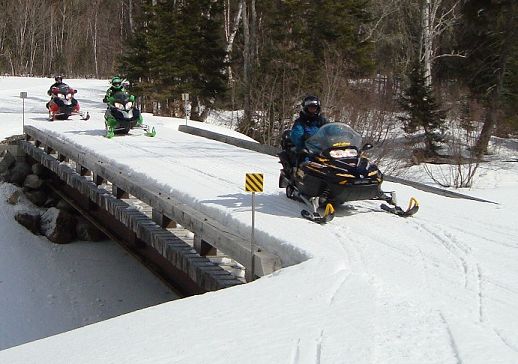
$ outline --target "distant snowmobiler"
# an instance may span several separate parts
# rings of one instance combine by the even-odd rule
[[[89,116],[88,112],[85,113],[80,111],[80,107],[79,102],[74,98],[77,91],[62,81],[62,76],[55,76],[55,82],[46,93],[52,98],[47,102],[46,106],[49,112],[49,121],[60,120],[65,120],[74,115],[79,115],[82,120],[88,120]]]

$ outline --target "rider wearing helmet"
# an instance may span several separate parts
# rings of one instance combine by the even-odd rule
[[[123,81],[119,76],[115,76],[111,79],[110,84],[111,84],[110,88],[106,91],[106,94],[104,98],[103,97],[103,102],[106,103],[110,100],[108,99],[117,92],[127,92],[125,88],[124,87]]]
[[[304,149],[306,139],[315,134],[322,125],[323,125],[329,122],[324,116],[320,114],[321,108],[321,104],[318,97],[310,95],[310,96],[305,97],[301,104],[302,108],[298,118],[296,119],[292,128],[290,136],[292,141],[295,146],[297,153]]]
[[[60,87],[67,84],[63,83],[63,77],[59,75],[58,75],[54,77],[55,83],[51,85],[47,93],[50,97],[52,94],[52,89],[55,87],[59,88]]]

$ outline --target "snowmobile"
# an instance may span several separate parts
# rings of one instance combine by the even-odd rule
[[[376,165],[370,162],[365,156],[365,152],[374,146],[368,143],[362,146],[362,139],[360,135],[345,123],[337,122],[323,125],[316,133],[305,141],[305,147],[302,152],[296,152],[290,137],[290,129],[283,133],[281,143],[282,151],[278,154],[282,167],[279,180],[279,188],[286,188],[286,196],[291,199],[300,200],[306,204],[309,210],[303,209],[300,214],[305,218],[318,223],[327,223],[333,219],[336,207],[346,202],[362,200],[381,200],[387,203],[380,206],[385,211],[404,217],[413,216],[418,210],[419,206],[416,198],[411,198],[407,210],[403,210],[396,202],[395,192],[382,192],[381,187],[383,175]],[[318,211],[324,209],[323,215]]]
[[[87,111],[86,113],[80,111],[80,106],[77,100],[74,96],[78,91],[74,89],[63,83],[60,87],[52,87],[51,92],[51,100],[45,105],[49,111],[49,121],[60,120],[66,120],[73,115],[80,115],[82,120],[88,120],[90,116]]]
[[[107,99],[108,107],[105,113],[106,138],[111,138],[115,135],[123,135],[128,134],[131,129],[136,128],[140,128],[144,130],[146,136],[154,137],[156,134],[155,128],[150,129],[148,125],[143,124],[143,118],[139,110],[134,105],[135,97],[123,91],[118,91]]]

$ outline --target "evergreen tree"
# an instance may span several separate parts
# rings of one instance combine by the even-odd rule
[[[198,105],[209,107],[214,101],[215,97],[225,91],[224,61],[225,53],[221,33],[222,29],[221,18],[222,6],[210,0],[189,0],[183,1],[164,0],[155,3],[148,1],[143,14],[142,27],[136,31],[129,51],[134,53],[124,58],[127,73],[147,95],[160,102],[162,109],[168,110],[175,100],[179,100],[182,92],[190,93],[194,108],[192,118],[198,120]]]
[[[331,48],[337,50],[339,55],[349,61],[352,71],[357,74],[364,74],[373,70],[374,65],[372,60],[373,44],[363,39],[367,36],[364,33],[365,25],[372,21],[371,15],[368,11],[368,7],[369,1],[365,0],[319,0],[310,2],[309,15],[306,19],[307,24],[306,26],[309,31],[311,46],[311,50],[315,58],[320,61],[323,57],[325,48]]]
[[[365,74],[373,70],[372,54],[373,48],[371,43],[364,41],[362,31],[365,24],[372,20],[367,10],[368,0],[327,0],[281,1],[266,0],[259,3],[259,11],[262,15],[263,38],[261,43],[263,47],[260,60],[261,66],[266,72],[268,67],[276,68],[280,65],[287,65],[292,72],[302,71],[302,77],[307,79],[307,86],[314,84],[314,80],[322,75],[323,60],[326,50],[332,50],[335,56],[347,60],[355,74]],[[304,77],[306,73],[310,73],[311,77]]]
[[[502,122],[502,111],[516,112],[516,100],[518,92],[517,80],[518,34],[518,3],[514,0],[466,0],[462,9],[464,19],[460,41],[467,53],[463,67],[463,77],[473,96],[482,102],[486,109],[486,114],[481,134],[477,142],[476,148],[479,154],[486,153],[489,140],[495,126]]]
[[[256,134],[267,135],[266,139],[270,142],[280,130],[286,127],[286,123],[291,123],[294,107],[307,94],[322,95],[332,88],[329,84],[334,76],[326,66],[332,63],[339,66],[348,73],[340,77],[364,75],[370,73],[373,68],[371,53],[373,44],[364,41],[363,25],[371,19],[366,7],[367,0],[262,0],[255,2],[257,13],[257,36],[258,56],[255,60],[253,75],[243,90],[242,97],[247,100],[245,93],[251,93],[253,108],[258,111],[255,117],[255,126],[245,119],[240,130],[259,140]],[[241,54],[231,57],[241,70],[243,59]],[[244,39],[240,38],[235,50],[241,52],[240,44],[244,44]],[[243,78],[239,78],[240,85],[244,86]]]
[[[125,47],[125,52],[121,53],[118,71],[128,79],[132,84],[132,88],[135,93],[142,96],[143,102],[142,109],[146,112],[148,98],[147,95],[151,95],[154,86],[151,71],[151,66],[154,55],[150,43],[151,36],[156,29],[156,25],[153,21],[154,17],[154,10],[152,0],[143,0],[140,5],[140,13],[136,16],[135,29],[127,41]]]
[[[445,112],[441,110],[433,95],[431,87],[426,84],[424,70],[420,63],[413,68],[409,78],[409,86],[401,97],[400,102],[402,109],[406,114],[399,118],[404,124],[404,130],[408,133],[414,133],[421,129],[424,131],[425,145],[425,154],[428,156],[435,156],[442,141],[445,127]]]

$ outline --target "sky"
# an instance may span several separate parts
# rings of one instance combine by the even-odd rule
[[[91,119],[47,122],[44,106],[49,79],[0,77],[0,137],[22,132],[19,91],[27,91],[25,122],[69,143],[79,145],[148,186],[165,190],[177,199],[205,212],[243,236],[251,236],[251,195],[243,190],[245,173],[264,173],[265,191],[256,195],[255,238],[258,245],[278,255],[284,264],[282,269],[248,284],[178,300],[167,300],[159,287],[158,302],[142,304],[141,309],[96,323],[84,322],[87,326],[0,351],[0,363],[226,363],[238,361],[249,363],[517,363],[518,359],[518,234],[515,209],[517,203],[518,163],[502,162],[516,157],[517,151],[500,147],[495,149],[490,161],[481,166],[473,188],[461,192],[496,202],[492,204],[439,196],[394,183],[383,182],[384,191],[396,190],[402,206],[412,196],[419,200],[421,209],[415,216],[405,219],[380,211],[377,201],[362,201],[339,207],[335,219],[326,225],[318,225],[300,217],[301,203],[287,199],[277,184],[280,165],[276,158],[177,131],[185,120],[144,115],[145,123],[156,127],[156,138],[145,137],[141,130],[130,131],[130,135],[111,139],[104,138],[102,97],[108,81],[90,80],[64,80],[79,90],[77,96],[83,109],[90,111]],[[29,272],[39,270],[35,258],[3,248],[0,268],[2,296],[18,291],[32,289],[30,277],[16,280],[10,276],[14,266]],[[53,305],[52,296],[90,285],[80,277],[71,282],[64,278],[64,271],[57,268],[40,282],[42,292],[48,290],[46,305]],[[1,201],[2,230],[13,231],[14,240],[38,239],[36,244],[45,245],[44,239],[34,237],[8,220],[14,209]],[[103,251],[94,268],[104,276],[114,275],[106,259],[125,255],[110,244],[111,251]],[[60,327],[60,319],[38,312],[41,305],[24,303],[34,316],[57,332],[69,329]],[[81,316],[82,304],[61,304],[62,316]],[[0,305],[0,336],[7,335],[3,327],[12,308],[8,305]],[[30,341],[31,323],[21,333],[11,324],[7,333]],[[236,136],[231,129],[188,121],[192,125]],[[59,246],[65,257],[84,243]],[[105,282],[107,293],[96,295],[109,301],[110,284],[119,285],[117,279]],[[53,287],[51,274],[57,274],[61,283]],[[121,272],[136,269],[129,264],[118,268]],[[141,281],[137,284],[150,289],[154,283]],[[426,175],[417,172],[413,175],[426,182]],[[89,253],[81,251],[71,261]]]

